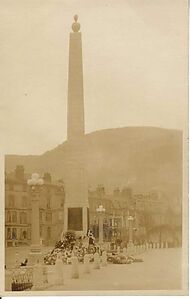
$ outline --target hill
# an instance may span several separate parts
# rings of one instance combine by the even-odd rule
[[[85,135],[86,148],[85,153],[89,186],[93,187],[100,183],[105,185],[107,192],[118,186],[121,187],[129,185],[137,192],[145,192],[154,189],[164,190],[170,198],[180,198],[182,190],[182,132],[177,130],[148,127],[124,127],[126,128],[109,129],[98,131]],[[66,147],[66,141],[64,143],[49,151],[39,156],[29,156],[7,155],[5,158],[5,166],[7,172],[13,171],[18,164],[24,165],[26,172],[30,173],[35,172],[42,174],[49,171],[55,179],[62,178],[64,179],[66,175],[65,167]]]

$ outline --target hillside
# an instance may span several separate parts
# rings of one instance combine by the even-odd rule
[[[177,130],[155,128],[151,127],[127,127],[125,128],[110,129],[93,132],[85,135],[86,149],[86,153],[85,151],[88,179],[89,185],[93,187],[100,183],[104,184],[107,190],[111,190],[117,186],[124,186],[129,185],[134,187],[135,191],[148,191],[152,189],[158,189],[163,190],[171,197],[181,197],[182,179],[182,132]],[[54,178],[64,178],[66,174],[65,170],[66,142],[65,142],[54,149],[46,152],[42,155],[38,156],[27,156],[7,155],[5,158],[6,172],[13,171],[18,164],[23,164],[27,173],[38,172],[42,175],[45,172],[50,172]]]

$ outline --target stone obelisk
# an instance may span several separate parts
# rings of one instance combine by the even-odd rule
[[[85,132],[84,125],[84,104],[83,81],[82,47],[82,42],[81,38],[80,25],[78,22],[78,16],[74,16],[75,21],[72,26],[72,32],[70,34],[69,59],[68,88],[67,135],[67,150],[66,173],[66,195],[64,207],[64,231],[74,231],[80,234],[86,234],[88,229],[89,215],[88,188],[85,168],[84,149],[84,136]]]

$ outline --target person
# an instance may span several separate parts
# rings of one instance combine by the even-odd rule
[[[21,263],[20,267],[21,266],[27,266],[28,260],[29,259],[25,259],[25,261]]]
[[[83,247],[87,249],[89,245],[89,240],[88,236],[84,236],[83,239]]]
[[[87,235],[89,239],[89,246],[92,245],[94,245],[95,239],[91,230],[89,230],[87,234]]]

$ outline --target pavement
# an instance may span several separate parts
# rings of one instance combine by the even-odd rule
[[[28,245],[27,247],[23,246],[24,247],[7,247],[5,251],[5,263],[7,268],[11,268],[15,266],[15,262],[16,258],[18,258],[18,262],[19,264],[25,260],[28,256],[30,251],[30,247]],[[42,253],[43,255],[47,253],[54,248],[53,246],[49,247],[45,247],[45,246],[40,249],[42,249]]]
[[[53,286],[46,288],[46,291],[91,291],[89,290],[97,291],[102,290],[106,291],[115,290],[177,290],[181,289],[181,279],[182,275],[181,270],[181,248],[176,248],[172,249],[158,249],[150,250],[140,255],[144,262],[129,264],[110,264],[106,267],[101,267],[101,269],[93,269],[93,265],[91,265],[91,274],[85,274],[83,270],[83,265],[80,265],[79,269],[80,277],[77,279],[70,279],[71,265],[65,265],[65,274],[64,285],[58,286]]]

